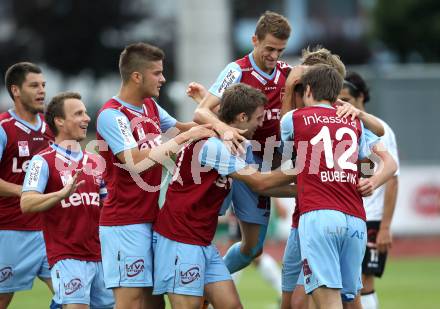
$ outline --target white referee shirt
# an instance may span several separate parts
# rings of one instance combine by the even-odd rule
[[[385,193],[385,189],[386,183],[374,191],[373,195],[363,198],[364,206],[366,214],[367,221],[382,221]],[[380,138],[382,143],[383,143],[397,164],[397,170],[395,176],[399,175],[400,166],[399,165],[398,153],[396,141],[394,132],[392,130],[383,120],[379,119],[383,126],[385,131],[384,135]]]

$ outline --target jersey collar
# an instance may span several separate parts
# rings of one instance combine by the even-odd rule
[[[126,102],[122,100],[118,97],[117,96],[113,96],[113,99],[120,103],[122,105],[137,112],[142,113],[143,111],[143,110],[142,106],[135,106]]]
[[[24,120],[17,115],[13,109],[9,109],[8,111],[11,116],[17,121],[24,125],[30,129],[34,131],[38,131],[41,129],[42,123],[41,119],[39,115],[37,115],[37,123],[34,125]]]
[[[277,70],[276,66],[275,68],[271,74],[268,74],[263,71],[259,68],[255,62],[254,58],[253,57],[253,53],[251,52],[248,56],[252,66],[255,71],[259,74],[265,78],[269,80],[271,80],[275,77]]]

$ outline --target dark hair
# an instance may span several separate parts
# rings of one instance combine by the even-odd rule
[[[11,88],[14,85],[21,87],[26,77],[29,73],[41,74],[42,72],[41,68],[35,64],[28,62],[20,62],[15,64],[8,68],[5,74],[5,85],[9,94],[12,99],[14,99]]]
[[[301,79],[301,82],[305,90],[309,86],[314,98],[316,101],[327,100],[331,102],[331,103],[335,102],[342,88],[343,83],[343,79],[341,75],[332,67],[324,64],[318,64],[310,67],[303,75]]]
[[[123,82],[127,82],[133,72],[140,71],[147,67],[150,62],[162,60],[166,57],[164,53],[160,48],[146,43],[135,43],[125,47],[125,49],[121,52],[119,60],[119,69],[121,77]]]
[[[352,96],[356,98],[358,98],[362,93],[364,98],[363,104],[367,103],[370,99],[369,89],[365,81],[361,76],[361,75],[355,72],[348,72],[344,82],[344,88],[347,88]]]
[[[308,47],[302,50],[302,54],[301,61],[303,65],[309,65],[309,66],[317,64],[325,64],[330,66],[336,69],[343,78],[346,76],[346,70],[345,66],[338,55],[330,53],[331,51],[319,45],[312,48]]]
[[[261,15],[257,23],[256,27],[255,34],[259,40],[263,40],[267,34],[271,34],[276,38],[282,40],[286,40],[290,37],[291,29],[290,25],[287,19],[283,16],[277,13],[271,11],[267,11],[262,15]]]
[[[49,103],[46,110],[45,115],[45,121],[56,137],[58,133],[58,130],[55,124],[55,117],[65,118],[64,102],[68,99],[76,99],[81,100],[81,94],[74,92],[62,92],[53,97]]]
[[[257,107],[262,106],[267,102],[266,96],[259,90],[248,85],[242,83],[238,83],[230,86],[225,90],[222,96],[219,113],[219,119],[228,124],[233,122],[236,116],[243,112],[250,118],[257,108]]]

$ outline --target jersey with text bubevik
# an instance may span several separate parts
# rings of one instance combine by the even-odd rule
[[[159,212],[157,220],[153,228],[157,232],[166,237],[173,240],[189,244],[205,246],[210,245],[216,230],[218,219],[218,214],[223,201],[231,190],[232,178],[226,175],[222,177],[215,169],[208,167],[202,167],[197,159],[202,147],[206,140],[202,140],[188,145],[179,153],[177,161],[177,167],[167,191],[164,205]]]
[[[294,129],[293,139],[297,154],[296,165],[300,172],[297,178],[298,194],[298,201],[300,214],[314,210],[327,209],[336,210],[365,220],[365,212],[361,196],[356,189],[359,177],[357,164],[359,153],[359,143],[362,133],[361,123],[357,118],[353,121],[343,118],[338,118],[335,109],[316,106],[311,106],[296,110],[292,113]]]
[[[109,149],[106,151],[100,151],[101,156],[106,160],[106,167],[103,175],[108,191],[108,196],[104,201],[104,205],[101,214],[100,225],[108,226],[136,224],[141,223],[154,222],[159,208],[158,201],[159,197],[162,171],[161,165],[157,164],[147,170],[133,176],[126,170],[116,165],[121,164],[120,160]],[[114,99],[108,100],[97,114],[106,109],[113,109],[118,110],[124,114],[130,122],[130,127],[126,126],[124,121],[117,124],[124,137],[131,132],[140,150],[148,148],[153,148],[161,144],[161,136],[159,112],[154,101],[148,98],[144,100],[143,109],[142,113],[137,112],[126,107]],[[101,136],[97,133],[98,140],[104,140]]]
[[[49,146],[49,141],[53,141],[53,134],[47,126],[42,115],[39,115],[41,122],[41,128],[36,131],[28,127],[16,119],[9,112],[5,112],[0,115],[0,125],[6,133],[7,141],[0,163],[1,178],[5,181],[19,185],[23,184],[25,174],[32,156]],[[15,230],[34,231],[41,230],[41,220],[39,214],[23,214],[20,207],[20,197],[0,197],[0,230]]]
[[[280,140],[279,132],[280,128],[280,119],[281,101],[285,91],[285,82],[291,67],[284,62],[278,61],[272,78],[270,79],[258,73],[253,67],[248,55],[236,61],[242,71],[242,76],[240,82],[250,85],[254,88],[259,89],[266,95],[268,101],[265,105],[263,125],[256,130],[252,138],[261,145],[261,149],[259,152],[256,148],[254,152],[263,155],[264,151],[264,147],[268,138],[272,137],[274,142]]]
[[[77,181],[85,181],[70,196],[62,200],[49,210],[41,213],[44,237],[49,265],[52,267],[57,261],[64,259],[75,259],[85,261],[101,261],[101,255],[98,229],[100,213],[100,186],[102,181],[103,163],[103,158],[95,154],[84,152],[83,158],[78,162],[69,159],[50,147],[39,154],[47,163],[49,171],[48,178],[44,194],[58,191],[62,189],[75,173],[75,170],[83,169]],[[28,182],[35,181],[35,177],[38,177],[38,166],[30,166]],[[24,184],[28,187],[33,184]],[[34,178],[32,174],[36,173]]]

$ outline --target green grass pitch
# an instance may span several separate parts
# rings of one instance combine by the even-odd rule
[[[393,259],[388,262],[383,279],[377,281],[377,289],[380,301],[381,309],[435,309],[440,308],[440,258],[408,258],[406,259]],[[239,292],[244,308],[257,309],[261,309],[278,308],[278,301],[276,292],[272,290],[270,286],[265,283],[256,271],[254,267],[249,266],[241,277],[238,288]],[[47,309],[50,301],[50,295],[45,285],[36,279],[33,290],[17,293],[14,298],[9,308],[14,309]]]

